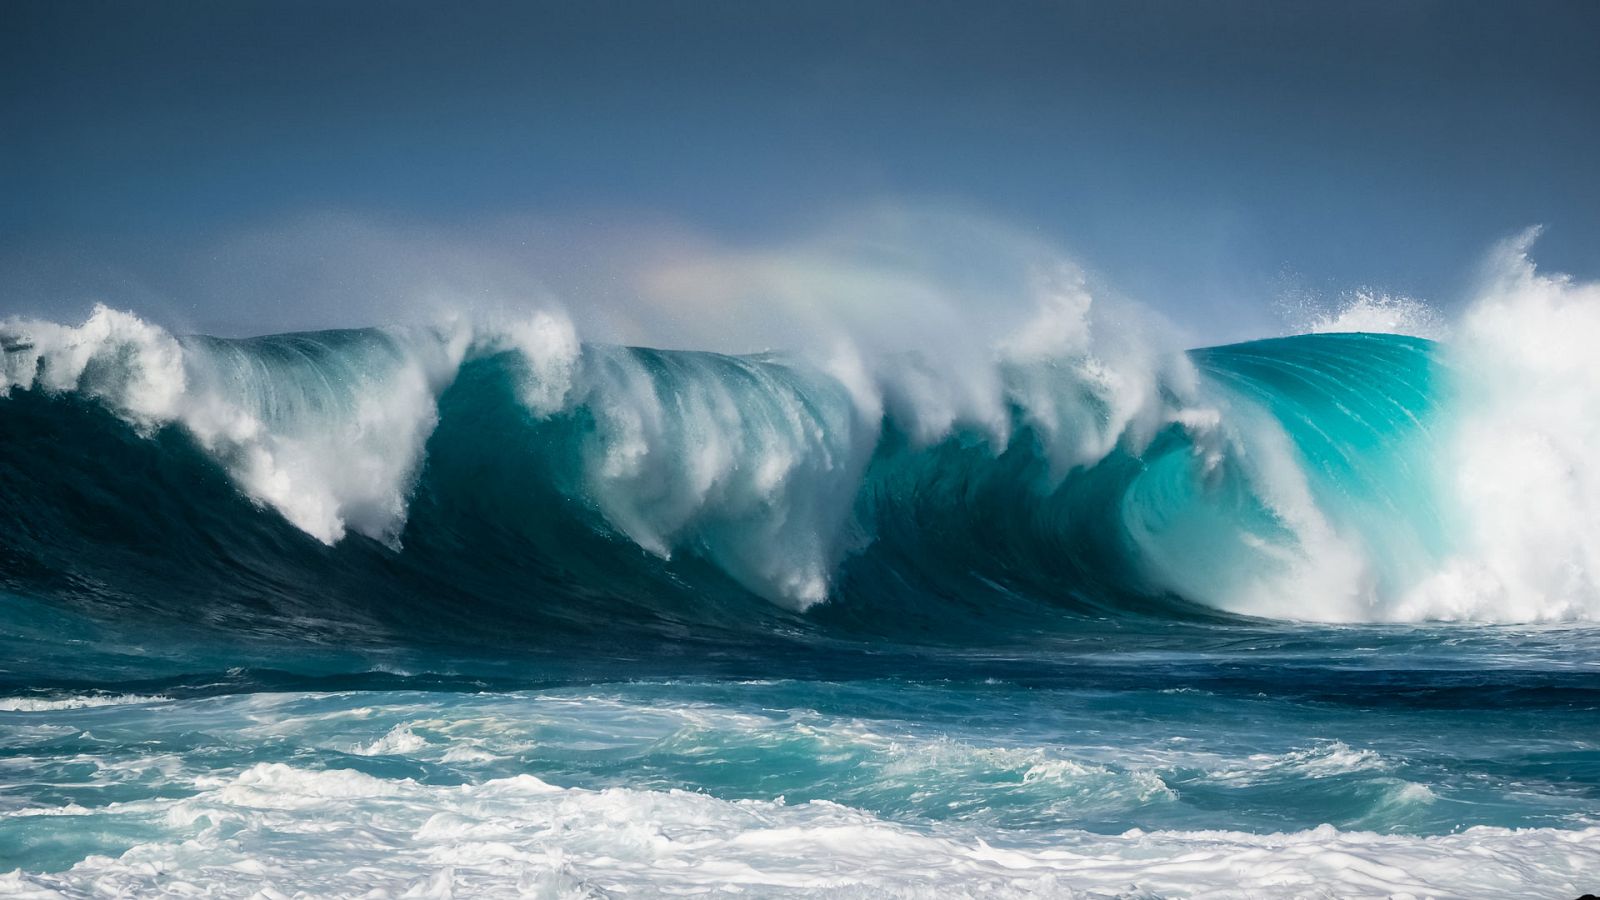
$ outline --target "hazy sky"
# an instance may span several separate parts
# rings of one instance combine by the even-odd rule
[[[237,333],[400,317],[405,283],[429,279],[488,294],[547,289],[575,308],[637,289],[635,252],[670,256],[675,246],[708,257],[837,240],[838,223],[890,208],[898,218],[963,215],[1059,248],[1120,292],[1156,307],[1206,340],[1273,330],[1280,296],[1372,287],[1426,297],[1448,309],[1491,243],[1534,223],[1548,226],[1535,252],[1543,266],[1593,277],[1600,259],[1600,5],[1594,2],[1060,3],[605,2],[489,3],[7,0],[0,8],[0,313],[75,318],[97,299],[182,327]]]

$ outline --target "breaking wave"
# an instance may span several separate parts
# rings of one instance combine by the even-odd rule
[[[945,637],[1099,616],[1248,616],[1325,622],[1455,620],[1519,622],[1594,618],[1600,611],[1600,366],[1590,344],[1600,331],[1600,287],[1538,274],[1526,256],[1530,235],[1506,246],[1482,294],[1443,342],[1385,333],[1321,333],[1170,353],[1106,316],[1081,287],[1047,297],[1029,328],[996,347],[984,373],[946,371],[931,354],[736,355],[583,343],[565,319],[548,313],[511,323],[333,331],[235,339],[178,335],[104,306],[78,326],[12,319],[1,327],[5,399],[0,400],[0,567],[5,589],[89,610],[177,616],[224,624],[290,618],[310,629],[359,622],[415,634],[553,635],[563,628],[902,631]]]

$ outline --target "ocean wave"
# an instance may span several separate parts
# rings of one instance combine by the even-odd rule
[[[1057,292],[1025,333],[996,346],[994,369],[974,383],[913,352],[876,359],[730,355],[585,344],[560,317],[423,329],[370,329],[232,340],[179,336],[102,306],[78,327],[13,320],[0,329],[7,399],[0,401],[6,523],[0,530],[8,586],[93,608],[170,605],[183,617],[232,624],[265,614],[306,627],[412,634],[420,621],[505,634],[592,631],[598,622],[650,631],[732,629],[976,637],[1085,615],[1246,616],[1330,622],[1449,620],[1518,622],[1593,618],[1600,609],[1600,483],[1587,459],[1599,441],[1600,377],[1582,335],[1594,333],[1597,286],[1537,274],[1522,243],[1509,246],[1491,283],[1446,344],[1392,335],[1323,333],[1170,354],[1107,324],[1083,290]]]

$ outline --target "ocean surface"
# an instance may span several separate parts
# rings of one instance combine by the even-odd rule
[[[1394,334],[1322,332],[1170,354],[1090,343],[999,357],[985,384],[951,387],[936,359],[907,354],[851,367],[785,354],[738,356],[585,343],[552,317],[514,328],[380,328],[233,339],[177,335],[105,307],[78,326],[10,320],[0,330],[0,896],[639,897],[705,893],[761,897],[1571,897],[1600,889],[1600,384],[1593,361],[1595,290],[1529,271],[1441,341]]]

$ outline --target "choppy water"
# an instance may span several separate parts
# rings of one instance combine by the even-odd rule
[[[311,896],[388,896],[605,895],[741,888],[758,895],[908,895],[1213,896],[1577,896],[1600,869],[1600,699],[1593,632],[1562,629],[1204,627],[1064,640],[1036,654],[904,653],[693,662],[683,667],[615,661],[565,667],[541,686],[495,666],[458,661],[447,676],[239,671],[130,682],[110,689],[18,693],[0,702],[0,869],[20,869],[0,889],[146,893],[192,889],[243,897],[265,888]],[[696,674],[667,678],[650,669],[683,668]]]

